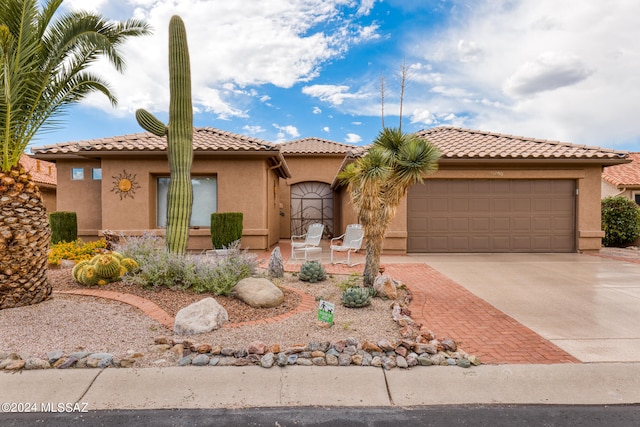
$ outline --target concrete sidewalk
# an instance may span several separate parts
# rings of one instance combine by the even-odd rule
[[[596,364],[535,365],[490,365],[464,369],[453,367],[420,367],[409,370],[385,370],[371,367],[291,367],[266,369],[258,367],[188,367],[94,370],[90,369],[29,371],[13,374],[0,373],[0,403],[31,403],[37,408],[78,403],[79,407],[89,411],[113,409],[212,408],[331,406],[346,407],[413,407],[429,405],[475,404],[640,404],[640,363],[600,363]]]

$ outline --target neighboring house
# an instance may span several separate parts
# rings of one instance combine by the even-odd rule
[[[45,161],[32,158],[24,153],[20,158],[20,163],[25,170],[29,172],[33,180],[37,185],[40,190],[46,208],[48,212],[56,211],[56,197],[57,175],[57,171],[55,163]]]
[[[613,196],[621,195],[635,201],[640,206],[640,153],[636,152],[634,153],[629,153],[629,159],[633,161],[630,163],[605,167],[602,173],[602,198]]]
[[[600,217],[600,179],[602,167],[628,163],[626,152],[456,128],[440,127],[417,133],[438,146],[442,153],[438,172],[411,188],[386,236],[384,247],[385,253],[450,252],[567,252],[600,250],[602,235]],[[194,206],[195,223],[190,235],[190,250],[210,249],[209,216],[212,211],[239,211],[244,213],[243,247],[266,250],[282,238],[301,233],[309,222],[324,222],[327,234],[340,235],[348,223],[358,222],[346,189],[335,178],[345,164],[366,152],[366,148],[314,138],[306,138],[278,145],[210,128],[195,128],[194,133],[194,183],[203,193],[195,198],[203,207]],[[102,230],[122,231],[129,234],[139,234],[146,230],[162,230],[166,220],[164,216],[166,184],[169,175],[165,140],[146,133],[35,148],[35,157],[55,161],[60,171],[58,179],[58,209],[77,211],[81,236],[96,238]]]
[[[152,229],[161,234],[166,226],[166,197],[170,175],[166,140],[149,133],[136,134],[85,141],[64,143],[33,148],[35,158],[56,161],[58,172],[57,210],[77,212],[79,238],[95,239],[105,230],[138,236]],[[280,221],[277,193],[279,180],[291,177],[283,157],[277,146],[264,141],[211,128],[194,128],[193,141],[194,157],[192,168],[194,199],[189,240],[189,250],[211,249],[212,245],[210,234],[210,216],[212,212],[244,212],[242,245],[254,249],[267,249],[280,239],[279,225]]]

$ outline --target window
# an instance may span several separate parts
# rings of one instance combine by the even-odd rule
[[[82,168],[72,168],[72,174],[71,179],[74,180],[83,180],[84,178],[84,169]]]
[[[640,192],[634,192],[633,195],[634,201],[635,199],[636,204],[640,205]]]
[[[211,218],[211,213],[217,212],[217,180],[215,176],[192,177],[193,195],[193,200],[191,220],[189,225],[193,227],[210,227]],[[157,227],[166,227],[167,223],[167,197],[170,179],[169,177],[159,177],[157,180]]]
[[[101,180],[102,178],[102,172],[101,168],[93,168],[92,171],[92,179],[95,180]]]

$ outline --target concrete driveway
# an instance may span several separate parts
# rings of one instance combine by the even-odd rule
[[[582,254],[430,254],[426,255],[410,255],[418,261],[423,261],[440,272],[583,362],[640,362],[640,264],[631,263]]]

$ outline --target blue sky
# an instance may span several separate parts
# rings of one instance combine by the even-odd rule
[[[110,81],[120,102],[116,109],[98,94],[69,109],[59,130],[41,134],[32,146],[142,132],[133,115],[142,106],[166,121],[169,102],[167,60],[167,27],[171,15],[179,14],[186,23],[190,49],[196,126],[210,126],[276,143],[311,136],[360,145],[371,143],[381,129],[380,77],[385,76],[385,126],[397,127],[399,122],[399,70],[404,63],[408,71],[402,129],[412,131],[445,125],[640,152],[640,122],[637,117],[640,94],[640,53],[638,49],[640,2],[629,0],[596,1],[592,0],[414,0],[65,0],[64,5],[98,12],[112,19],[143,18],[154,27],[154,35],[130,40],[123,49],[127,63],[127,73],[120,75],[101,62],[95,68]]]

